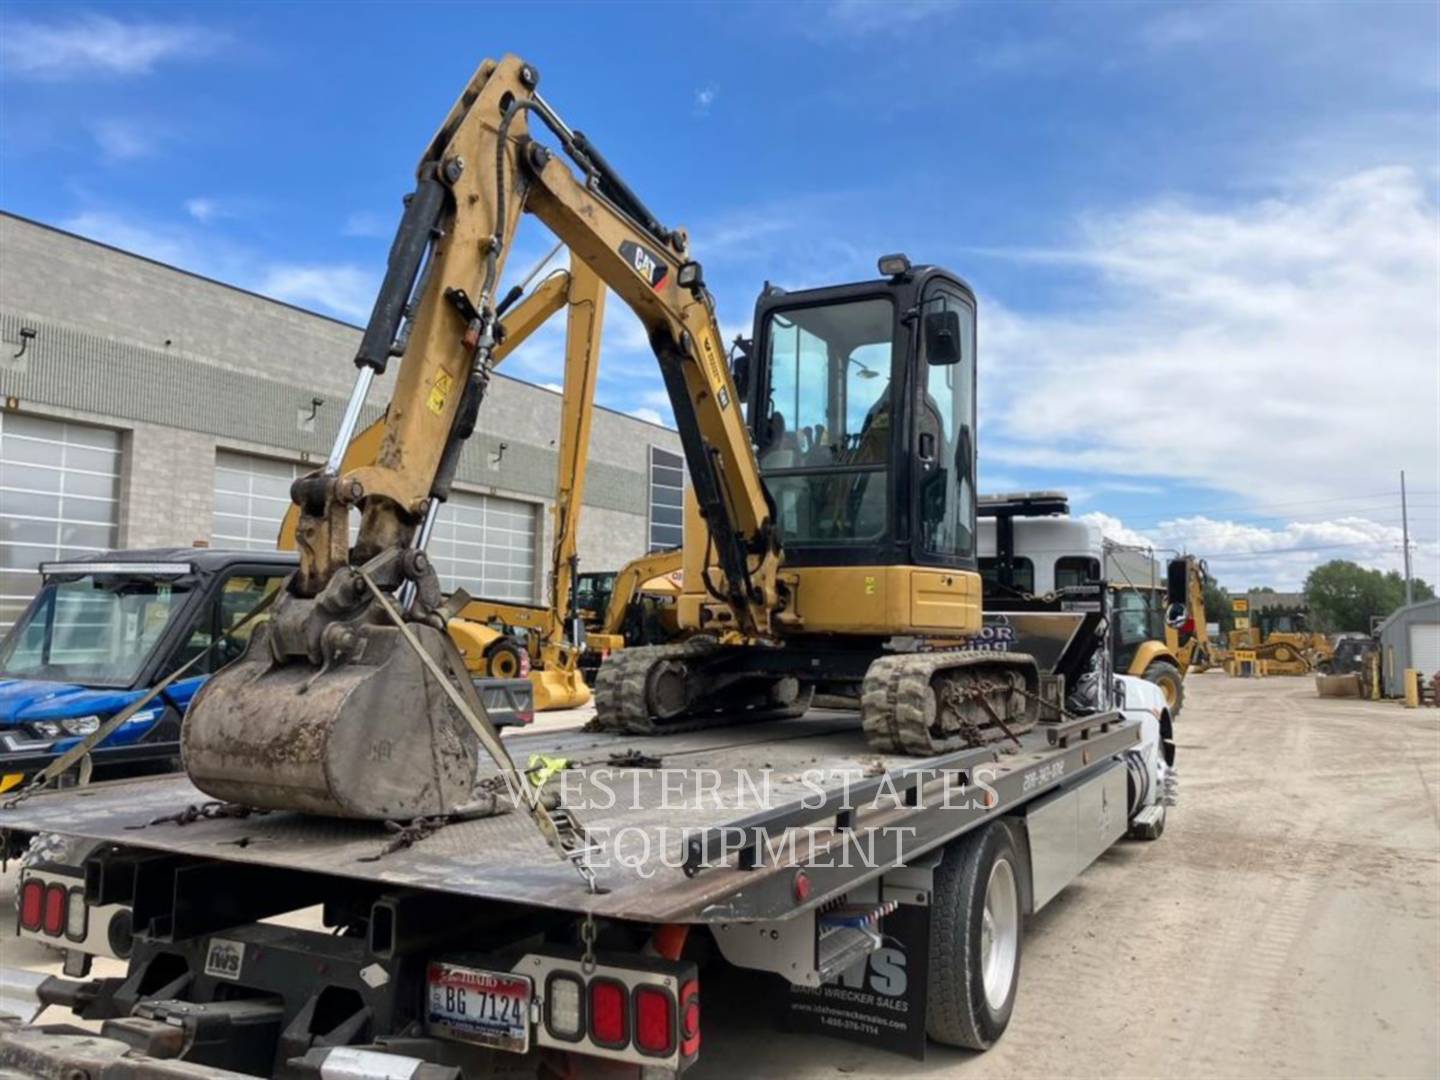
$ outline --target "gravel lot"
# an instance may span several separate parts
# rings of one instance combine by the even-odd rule
[[[1121,843],[1040,914],[1028,928],[1020,996],[1009,1033],[985,1056],[933,1048],[923,1065],[824,1038],[774,1038],[771,1018],[755,1008],[757,986],[749,974],[706,980],[706,1044],[695,1077],[1046,1076],[1440,1076],[1440,711],[1316,698],[1310,679],[1233,680],[1213,673],[1190,677],[1187,706],[1177,731],[1182,792],[1163,839],[1153,844]],[[12,940],[14,867],[0,882],[0,949],[7,965],[44,966],[47,955]]]

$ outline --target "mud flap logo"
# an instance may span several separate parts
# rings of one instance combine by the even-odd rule
[[[619,252],[632,269],[657,292],[668,278],[669,266],[655,253],[635,242],[626,240],[619,245]]]
[[[244,943],[212,937],[207,950],[204,969],[206,975],[233,980],[239,980],[243,967]]]
[[[926,1015],[925,996],[928,978],[930,910],[926,905],[902,905],[883,919],[883,946],[819,987],[790,987],[787,998],[786,1026],[792,1031],[824,1034],[923,1059],[926,1045]]]

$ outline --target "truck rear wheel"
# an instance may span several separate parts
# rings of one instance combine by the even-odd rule
[[[486,671],[489,678],[507,679],[524,677],[524,664],[520,647],[514,642],[505,638],[500,638],[485,652]]]
[[[1021,868],[1013,840],[1004,824],[995,823],[950,845],[935,872],[928,975],[927,1034],[936,1042],[977,1050],[987,1049],[1002,1035],[1011,1018],[1019,981],[1022,928]]]
[[[1183,677],[1176,665],[1164,660],[1155,660],[1143,672],[1143,678],[1159,686],[1164,693],[1172,716],[1178,716],[1183,705],[1184,695]]]

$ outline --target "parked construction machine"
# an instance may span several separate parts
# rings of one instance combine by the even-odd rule
[[[924,648],[925,638],[966,636],[981,629],[981,580],[975,568],[976,297],[957,275],[895,255],[880,259],[880,279],[793,293],[769,286],[756,304],[753,338],[739,344],[732,378],[704,274],[683,230],[665,227],[582,133],[572,130],[539,95],[537,69],[510,56],[480,67],[424,152],[356,358],[357,378],[326,466],[294,483],[300,566],[241,659],[210,680],[193,702],[182,741],[190,779],[215,798],[268,808],[387,820],[461,811],[473,804],[480,746],[509,761],[477,701],[464,699],[463,663],[445,628],[469,600],[460,590],[446,599],[422,548],[485,393],[500,344],[500,277],[522,214],[534,214],[637,315],[649,335],[676,419],[702,528],[688,530],[678,621],[687,641],[625,650],[606,661],[596,682],[599,727],[644,735],[762,718],[799,707],[819,676],[860,684],[864,732],[875,749],[928,755],[1017,735],[1036,723],[1040,673],[1029,656]],[[342,461],[374,378],[402,356],[375,463],[344,470]],[[560,145],[558,155],[533,135],[533,119]],[[347,536],[352,508],[361,511],[355,544]]]
[[[676,602],[682,589],[682,550],[668,549],[637,557],[616,572],[581,574],[575,607],[585,618],[585,646],[580,663],[587,680],[593,681],[604,661],[624,648],[672,642],[681,637],[677,619]]]

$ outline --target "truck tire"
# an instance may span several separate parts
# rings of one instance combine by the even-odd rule
[[[994,823],[949,845],[934,874],[927,1001],[927,1034],[938,1043],[976,1050],[987,1050],[1003,1033],[1011,1017],[1019,981],[1022,926],[1021,866],[1013,839],[1006,825]]]
[[[1183,706],[1184,696],[1184,685],[1183,678],[1179,670],[1174,664],[1164,660],[1155,660],[1145,670],[1142,677],[1160,687],[1165,694],[1172,717],[1178,717]]]

